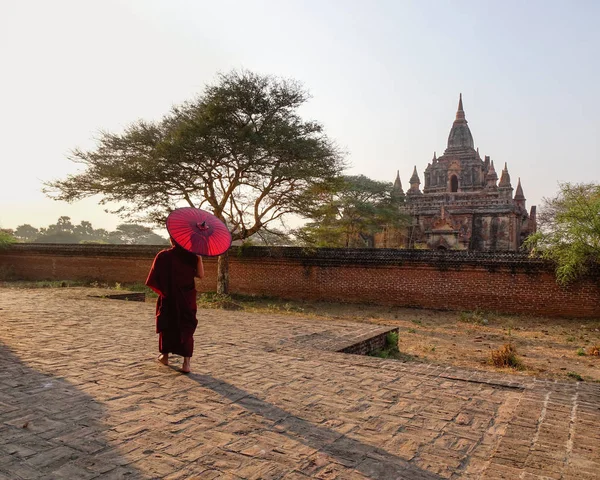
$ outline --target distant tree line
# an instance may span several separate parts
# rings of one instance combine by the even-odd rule
[[[117,226],[116,230],[110,231],[100,228],[95,230],[90,221],[83,221],[77,225],[73,224],[69,216],[61,216],[56,223],[39,229],[29,224],[20,225],[15,229],[3,229],[2,234],[7,240],[11,238],[18,242],[31,243],[64,243],[73,244],[77,243],[86,244],[126,244],[149,245],[167,245],[169,240],[157,234],[150,228],[136,224],[124,223]]]

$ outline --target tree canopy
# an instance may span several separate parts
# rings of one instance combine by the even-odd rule
[[[372,247],[374,234],[381,231],[383,225],[401,226],[406,217],[400,214],[397,200],[392,196],[392,183],[373,180],[363,175],[356,176],[343,176],[333,188],[315,195],[315,201],[313,207],[305,214],[313,220],[296,232],[298,238],[308,244],[323,247]]]
[[[305,89],[295,81],[245,71],[219,75],[217,83],[208,86],[198,98],[175,107],[160,121],[139,121],[132,124],[121,134],[101,133],[95,150],[73,150],[71,159],[85,167],[82,172],[46,184],[45,191],[56,199],[70,201],[100,194],[101,203],[116,202],[121,205],[117,212],[125,218],[150,221],[161,225],[170,211],[179,206],[206,208],[229,225],[233,240],[242,240],[278,224],[287,213],[303,214],[315,186],[329,184],[340,174],[344,166],[341,153],[317,122],[303,120],[297,111],[309,98]],[[219,263],[219,291],[227,291],[227,264],[222,258]]]
[[[46,192],[57,199],[71,201],[95,195],[101,195],[101,203],[118,202],[121,206],[116,212],[127,218],[135,218],[162,224],[170,211],[178,206],[206,207],[229,225],[234,240],[247,238],[290,213],[302,213],[307,200],[306,195],[314,185],[328,183],[340,173],[344,165],[340,153],[318,122],[301,120],[297,110],[308,100],[308,93],[296,82],[247,72],[235,72],[219,75],[216,85],[209,85],[198,99],[174,107],[162,120],[155,122],[141,120],[131,125],[121,134],[101,133],[96,149],[88,151],[77,149],[72,152],[72,160],[83,165],[85,171],[46,184]]]
[[[544,198],[538,221],[539,229],[535,234],[529,236],[525,242],[525,247],[532,250],[533,254],[539,254],[546,258],[554,261],[557,266],[556,272],[558,282],[562,284],[568,283],[587,273],[593,266],[598,267],[600,263],[600,185],[595,183],[560,184],[560,190],[556,196],[551,198]]]

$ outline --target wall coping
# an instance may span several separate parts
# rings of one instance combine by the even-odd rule
[[[165,245],[125,245],[103,244],[64,244],[42,243],[15,243],[0,251],[0,255],[15,254],[47,255],[60,256],[77,256],[90,257],[107,256],[152,258],[161,250],[167,248]]]
[[[500,268],[509,268],[528,271],[553,271],[554,267],[552,263],[538,258],[533,258],[524,253],[512,252],[483,252],[394,249],[361,249],[282,247],[249,246],[251,247],[231,247],[229,254],[238,261],[248,261],[261,259],[274,262],[296,260],[305,266],[365,266],[369,265],[396,266],[407,264],[431,265],[439,269],[450,268],[458,268],[462,265],[485,267],[489,269]],[[47,244],[23,243],[11,245],[0,252],[0,256],[9,254],[97,257],[152,258],[161,250],[167,247],[163,245],[64,244]]]

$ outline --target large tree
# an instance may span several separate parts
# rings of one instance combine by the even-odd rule
[[[29,224],[25,224],[18,226],[15,230],[14,235],[19,241],[26,242],[32,242],[37,238],[39,234],[39,230]]]
[[[109,237],[109,242],[118,244],[155,245],[168,244],[169,242],[165,238],[161,237],[155,233],[148,227],[135,224],[120,224],[114,232],[110,232]]]
[[[75,232],[75,227],[72,223],[70,217],[66,216],[60,216],[56,224],[52,224],[45,228],[40,228],[38,237],[34,241],[38,243],[79,243],[80,237]]]
[[[139,121],[131,125],[122,134],[102,133],[94,150],[73,150],[72,159],[84,166],[83,172],[46,184],[46,191],[56,199],[71,201],[95,195],[101,195],[101,203],[116,202],[121,205],[116,211],[125,218],[134,218],[161,224],[172,209],[182,205],[207,208],[229,226],[233,239],[246,239],[262,229],[268,230],[288,213],[303,213],[309,192],[315,185],[328,183],[343,170],[343,161],[339,151],[317,122],[303,120],[297,111],[308,99],[308,93],[296,82],[244,71],[219,75],[216,84],[207,86],[203,94],[194,100],[175,107],[160,121]],[[228,263],[225,255],[219,258],[218,291],[226,294],[228,287]]]
[[[312,220],[296,232],[297,237],[307,244],[324,247],[372,247],[375,233],[381,231],[384,225],[400,227],[407,217],[399,212],[399,204],[392,194],[392,183],[373,180],[363,175],[341,177],[332,189],[314,195],[316,202],[307,214]]]
[[[556,196],[551,198],[544,198],[538,221],[539,229],[535,234],[529,236],[524,243],[535,254],[540,254],[544,257],[554,261],[557,265],[556,272],[558,282],[564,285],[587,273],[592,268],[598,268],[600,264],[600,184],[592,183],[583,183],[577,184],[565,183],[560,185],[560,190]]]

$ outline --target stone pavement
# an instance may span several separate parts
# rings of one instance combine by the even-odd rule
[[[218,479],[439,479],[443,478],[494,479],[600,479],[600,384],[565,384],[331,352],[326,339],[364,336],[373,325],[334,321],[316,321],[299,317],[210,310],[200,310],[192,375],[186,376],[156,363],[157,338],[153,330],[153,304],[91,298],[84,289],[0,290],[0,479]]]

